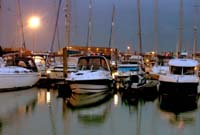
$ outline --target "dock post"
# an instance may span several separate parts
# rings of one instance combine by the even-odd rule
[[[63,75],[65,79],[67,76],[67,62],[68,64],[67,59],[68,56],[67,51],[68,51],[67,47],[64,47],[63,50]]]
[[[58,97],[65,97],[63,98],[68,97],[71,95],[71,91],[69,86],[65,80],[65,79],[67,76],[67,62],[68,64],[67,59],[68,55],[67,52],[68,48],[66,47],[64,47],[63,50],[63,72],[64,82],[59,84],[58,87]]]
[[[59,84],[58,87],[58,97],[66,98],[71,96],[71,92],[72,93],[70,88],[68,84],[64,81],[64,83],[63,84]]]
[[[116,47],[114,50],[115,62],[116,67],[117,67],[118,55],[118,51]]]

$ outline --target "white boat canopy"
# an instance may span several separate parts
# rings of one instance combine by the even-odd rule
[[[198,61],[191,59],[171,59],[169,62],[169,66],[185,67],[194,67],[199,65]]]

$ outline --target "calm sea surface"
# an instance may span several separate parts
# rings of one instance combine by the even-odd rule
[[[110,96],[100,95],[88,95],[84,96],[76,95],[72,95],[69,99],[58,97],[58,89],[51,89],[48,91],[44,88],[33,88],[16,92],[10,92],[0,93],[0,135],[200,135],[200,114],[199,103],[197,103],[197,108],[189,111],[169,111],[161,109],[160,107],[158,98],[139,99],[133,98],[128,100],[118,92]],[[84,107],[81,105],[87,104],[91,104],[92,102],[97,104],[92,106]],[[75,108],[77,104],[79,108]],[[102,100],[102,102],[98,101]]]

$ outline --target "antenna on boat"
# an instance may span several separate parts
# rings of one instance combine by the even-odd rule
[[[198,8],[198,0],[194,0],[194,29],[193,27],[194,33],[194,37],[193,50],[193,60],[196,56],[197,46],[197,22]]]
[[[111,54],[111,50],[110,50],[113,46],[114,42],[114,32],[115,18],[115,6],[113,3],[112,16],[111,28],[110,32],[109,45],[109,46],[110,56]]]
[[[140,8],[140,0],[137,0],[137,9],[138,13],[137,11],[138,15],[138,52],[141,56],[142,52],[142,38],[141,35],[142,37],[141,30],[141,20],[140,13],[141,15]]]
[[[92,40],[91,31],[92,33],[91,27],[92,29],[92,0],[89,0],[89,12],[88,25],[87,38],[87,42],[86,44],[87,48],[87,52],[91,44]]]
[[[182,36],[183,32],[183,0],[179,0],[179,29],[178,27],[179,31],[179,37],[176,51],[177,55],[176,53],[177,57],[179,57],[182,49],[182,38],[183,34]]]
[[[22,39],[22,46],[25,50],[26,49],[25,38],[24,34],[24,30],[23,21],[21,8],[21,4],[20,0],[17,0],[17,4],[18,12],[20,20],[20,24]]]

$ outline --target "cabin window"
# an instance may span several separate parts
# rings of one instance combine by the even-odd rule
[[[172,66],[171,69],[171,73],[179,75],[183,75],[181,74],[186,75],[191,75],[195,74],[195,68],[193,67],[178,67]]]
[[[24,61],[19,61],[18,64],[18,66],[22,67],[26,67],[26,65]]]
[[[107,64],[105,60],[103,59],[101,59],[101,67],[106,70],[108,70]]]
[[[193,67],[184,67],[183,70],[183,74],[186,75],[193,75],[195,72],[195,68]]]
[[[79,69],[86,70],[84,69],[89,70],[96,70],[101,69],[108,70],[106,61],[102,59],[96,58],[92,58],[88,59],[80,59],[78,63],[78,69]]]
[[[181,75],[182,73],[182,67],[178,67],[172,66],[171,69],[171,73],[174,74]]]
[[[85,59],[80,59],[79,63],[78,64],[78,70],[85,70],[87,66],[87,60]]]
[[[119,66],[118,71],[124,72],[133,71],[139,71],[139,67],[135,66],[136,67],[120,67]]]
[[[35,67],[35,66],[32,60],[29,60],[28,63],[30,66],[31,67]]]

